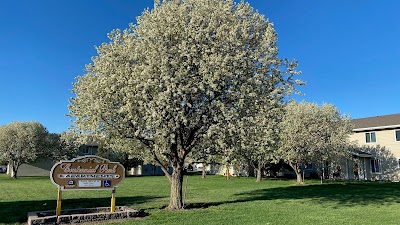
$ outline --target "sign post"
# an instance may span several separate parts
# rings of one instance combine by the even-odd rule
[[[111,212],[115,212],[115,189],[125,176],[125,169],[120,163],[114,162],[110,162],[109,160],[96,156],[86,156],[75,158],[69,161],[62,161],[55,164],[52,168],[50,174],[51,181],[58,187],[58,192],[56,214],[58,217],[61,213],[61,206],[62,190],[112,190],[111,207]]]
[[[61,212],[61,204],[62,194],[62,190],[59,186],[58,189],[58,193],[57,200],[56,215],[59,216],[60,216]]]
[[[115,212],[115,204],[116,200],[115,195],[115,187],[112,191],[111,204],[111,211],[112,213]]]

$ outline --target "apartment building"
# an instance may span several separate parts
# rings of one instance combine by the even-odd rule
[[[399,181],[400,163],[400,114],[393,114],[391,115],[387,115],[356,119],[352,120],[353,126],[353,133],[350,138],[350,140],[356,142],[360,149],[352,155],[354,159],[352,165],[347,166],[350,167],[357,163],[359,170],[360,179],[369,180],[386,180]],[[349,170],[348,177],[350,179],[355,178],[353,177]]]

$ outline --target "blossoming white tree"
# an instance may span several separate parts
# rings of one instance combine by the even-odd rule
[[[36,159],[38,155],[45,153],[50,148],[48,140],[49,135],[47,129],[41,124],[37,122],[13,122],[7,125],[0,126],[0,159],[8,162],[10,166],[9,168],[12,168],[12,174],[13,178],[17,178],[17,173],[19,168],[21,164],[30,162]]]
[[[87,74],[77,78],[72,92],[77,96],[70,100],[70,115],[74,118],[73,129],[86,135],[94,135],[115,140],[132,139],[140,141],[153,158],[154,162],[160,166],[171,183],[170,209],[179,209],[183,208],[182,197],[183,163],[188,154],[195,149],[200,152],[202,148],[193,148],[203,141],[204,137],[219,139],[220,135],[214,131],[224,131],[235,127],[228,125],[242,114],[246,105],[257,100],[262,103],[264,97],[276,94],[283,89],[290,89],[295,82],[294,78],[296,62],[290,62],[278,59],[277,38],[273,25],[247,3],[242,2],[237,4],[232,0],[183,0],[158,2],[151,11],[145,10],[141,16],[136,19],[138,23],[123,31],[115,30],[109,34],[110,43],[105,43],[97,48],[98,56],[93,57],[93,63],[86,67]],[[170,164],[173,168],[172,175],[167,171]],[[255,112],[247,111],[249,115]]]
[[[260,182],[262,178],[262,174],[267,164],[272,162],[276,162],[279,138],[279,123],[283,115],[282,105],[276,100],[271,101],[260,106],[256,104],[248,108],[256,108],[257,112],[251,116],[244,116],[239,120],[236,137],[239,143],[236,143],[233,147],[239,158],[243,158],[252,165],[249,169],[253,167],[256,171],[257,182]]]
[[[67,160],[76,157],[80,144],[78,141],[78,139],[74,133],[67,132],[63,132],[59,134],[52,133],[48,135],[47,141],[48,147],[48,152],[46,152],[46,157],[49,157],[55,160]]]
[[[348,156],[350,143],[349,136],[352,131],[350,120],[347,116],[341,114],[335,106],[330,104],[324,104],[321,106],[315,103],[302,102],[298,103],[293,101],[288,103],[285,108],[285,114],[281,123],[279,156],[294,169],[296,174],[298,183],[304,183],[302,176],[303,164],[315,162],[333,161]]]

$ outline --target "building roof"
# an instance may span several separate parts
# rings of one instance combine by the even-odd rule
[[[374,130],[387,129],[396,128],[400,127],[400,114],[393,114],[389,115],[379,116],[365,118],[355,119],[351,121],[354,126],[353,130],[355,131],[368,130]]]
[[[352,152],[353,157],[369,158],[373,158],[375,156],[371,154],[360,150],[356,150]]]

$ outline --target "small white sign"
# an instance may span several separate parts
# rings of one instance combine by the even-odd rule
[[[101,180],[79,180],[78,183],[78,187],[101,187]]]

